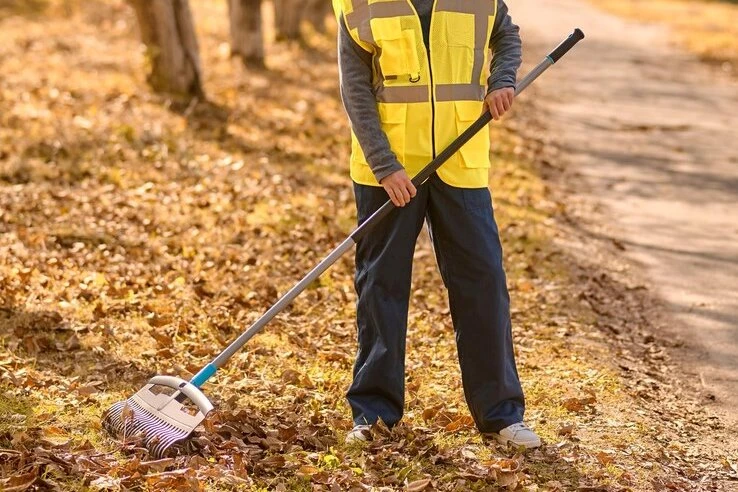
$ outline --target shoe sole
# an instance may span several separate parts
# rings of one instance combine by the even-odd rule
[[[525,447],[527,449],[534,449],[540,447],[542,444],[540,440],[535,441],[519,442],[515,442],[510,439],[504,437],[499,434],[493,433],[494,434],[487,434],[491,436],[499,443],[505,445],[511,444],[515,446]]]

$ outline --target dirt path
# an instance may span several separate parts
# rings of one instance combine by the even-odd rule
[[[660,322],[663,337],[685,340],[684,348],[674,356],[705,390],[711,392],[722,411],[735,418],[738,412],[738,244],[738,85],[671,46],[664,28],[624,21],[577,0],[518,0],[512,11],[526,42],[526,55],[532,63],[575,26],[583,29],[588,37],[564,62],[546,75],[537,88],[537,104],[544,107],[550,137],[556,139],[565,165],[580,175],[571,182],[575,195],[602,204],[600,221],[606,226],[586,231],[594,238],[610,237],[636,266],[633,271],[654,292],[664,300],[665,312]]]

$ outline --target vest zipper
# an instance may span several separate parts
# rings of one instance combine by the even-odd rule
[[[427,57],[429,76],[429,85],[431,104],[431,134],[432,154],[434,160],[436,157],[435,134],[435,101],[433,79],[433,73],[430,49],[430,46],[427,45],[423,35],[422,40]],[[432,32],[433,20],[436,7],[436,0],[434,0],[431,12],[431,20],[429,30],[429,45]],[[420,31],[422,36],[423,32],[422,23],[416,9],[411,0],[406,0],[410,5],[421,27]]]
[[[428,58],[429,70],[430,84],[431,106],[431,127],[432,149],[432,155],[434,160],[436,157],[435,129],[435,100],[434,96],[433,73],[431,61],[431,57],[430,48],[426,47]],[[432,19],[431,22],[432,25]]]

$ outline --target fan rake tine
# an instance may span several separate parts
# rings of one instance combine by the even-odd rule
[[[154,456],[161,458],[166,456],[168,450],[178,442],[187,439],[213,408],[212,404],[207,399],[194,385],[178,378],[166,376],[158,376],[151,379],[147,385],[129,399],[112,405],[103,419],[103,426],[111,434],[124,440],[130,437],[140,436],[144,447]],[[150,391],[155,386],[163,386],[175,390],[172,394]],[[187,402],[195,405],[198,411],[192,414],[188,409]]]

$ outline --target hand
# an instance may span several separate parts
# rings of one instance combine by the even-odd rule
[[[384,188],[394,205],[398,207],[403,207],[410,202],[411,198],[416,196],[417,190],[408,176],[405,170],[400,170],[389,175],[382,179],[380,183]]]
[[[484,101],[485,107],[489,109],[495,121],[498,120],[512,107],[515,94],[515,89],[511,88],[504,88],[492,91],[486,96]]]

